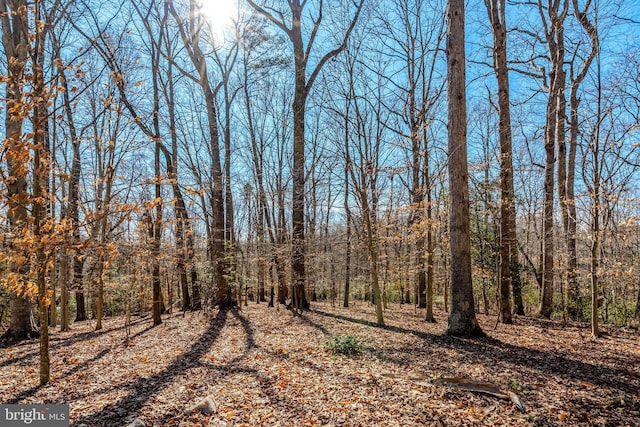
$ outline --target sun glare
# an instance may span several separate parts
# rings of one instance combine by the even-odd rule
[[[224,42],[226,36],[232,26],[235,17],[237,13],[237,0],[201,0],[202,14],[209,20],[212,35],[215,42]]]

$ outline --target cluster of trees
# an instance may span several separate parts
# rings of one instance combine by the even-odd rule
[[[231,307],[242,297],[304,310],[312,299],[325,297],[349,306],[351,296],[373,302],[380,325],[389,302],[415,303],[431,322],[436,303],[450,311],[448,333],[471,336],[480,333],[474,311],[496,312],[506,324],[516,314],[532,313],[591,322],[594,336],[599,334],[598,321],[625,324],[640,320],[640,278],[635,268],[640,251],[637,178],[640,107],[640,51],[634,42],[639,24],[623,15],[623,3],[604,6],[590,0],[550,0],[507,4],[502,0],[484,0],[465,12],[462,0],[306,1],[249,0],[237,2],[237,12],[225,30],[215,29],[197,0],[120,0],[106,4],[89,0],[0,0],[3,54],[1,64],[5,119],[1,171],[2,314],[11,316],[5,336],[15,340],[39,334],[44,355],[40,381],[48,382],[48,325],[69,329],[71,312],[78,321],[94,316],[99,330],[105,313],[152,310],[154,324],[160,324],[163,310]],[[33,306],[38,306],[38,327],[31,316]]]

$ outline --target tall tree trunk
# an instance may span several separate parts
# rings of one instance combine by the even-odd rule
[[[567,290],[568,297],[567,306],[569,318],[578,321],[583,319],[583,302],[577,276],[577,247],[576,242],[577,224],[575,194],[575,174],[579,127],[578,109],[579,103],[577,96],[577,92],[578,84],[574,81],[572,84],[570,94],[570,130],[569,147],[566,186],[566,203],[567,215],[565,236],[567,252],[567,259],[566,272],[568,289]]]
[[[166,168],[172,188],[174,199],[174,212],[176,220],[176,245],[177,251],[176,268],[183,300],[183,312],[191,308],[191,299],[189,293],[187,272],[189,271],[192,285],[199,295],[199,286],[196,268],[193,260],[195,252],[191,226],[191,222],[184,198],[178,180],[178,142],[176,133],[175,106],[175,94],[172,63],[168,63],[167,82],[164,93],[167,104],[171,141],[171,153],[163,146],[161,146],[164,155]],[[167,41],[167,50],[172,49]],[[166,36],[165,41],[170,37]]]
[[[365,0],[360,0],[354,17],[345,33],[340,46],[330,51],[320,58],[315,67],[307,78],[307,63],[322,19],[323,3],[319,4],[318,18],[313,22],[313,30],[309,37],[303,37],[302,26],[302,14],[307,2],[298,0],[292,0],[288,2],[291,21],[291,27],[287,27],[285,22],[258,5],[252,0],[248,0],[249,5],[273,23],[288,36],[292,44],[294,61],[293,136],[292,205],[292,285],[293,289],[292,302],[293,307],[299,311],[308,308],[305,290],[305,238],[304,234],[305,180],[305,113],[307,96],[314,82],[325,63],[335,57],[345,49],[349,37],[356,23]],[[284,17],[282,13],[278,11],[277,16]],[[305,38],[308,44],[305,48],[304,44]]]
[[[599,303],[599,274],[598,270],[599,266],[600,236],[600,211],[599,207],[600,199],[599,193],[600,189],[598,168],[594,163],[594,185],[593,189],[594,195],[592,199],[593,206],[592,209],[592,238],[590,267],[591,283],[591,297],[592,302],[591,317],[592,336],[596,338],[600,336],[598,307]],[[598,153],[594,148],[594,157],[597,157]]]
[[[91,241],[96,242],[97,251],[95,264],[92,268],[93,274],[93,300],[94,316],[96,320],[95,331],[102,330],[104,315],[104,273],[106,261],[110,253],[109,242],[111,232],[110,227],[114,225],[109,223],[109,216],[112,199],[112,191],[117,162],[115,160],[115,145],[111,144],[104,146],[102,137],[95,137],[94,142],[94,147],[97,158],[97,180],[94,190],[96,197],[95,209],[97,214],[97,218],[89,239]],[[111,134],[107,137],[112,141],[118,133],[120,122],[120,114],[118,114],[115,124],[115,128],[111,130]],[[94,132],[96,136],[103,134],[105,128],[98,125],[97,120],[93,121]],[[93,109],[94,117],[98,117],[97,111]]]
[[[235,235],[234,230],[234,219],[233,196],[231,185],[231,120],[232,108],[228,85],[229,81],[229,76],[226,72],[223,84],[225,112],[224,145],[224,168],[225,196],[224,200],[225,216],[225,265],[226,275],[231,278],[232,283],[236,281],[235,277],[237,268]]]
[[[433,213],[430,183],[428,183],[426,187],[427,205],[427,225],[426,248],[427,253],[426,264],[427,271],[426,272],[426,309],[425,320],[431,323],[435,323],[435,318],[433,314],[434,292],[434,252],[435,248],[433,234],[432,217]],[[427,181],[431,180],[427,175]]]
[[[350,284],[351,276],[350,278],[351,268],[351,252],[352,248],[351,237],[351,212],[349,206],[349,168],[351,167],[348,163],[345,167],[345,179],[344,206],[346,214],[346,243],[345,266],[345,275],[344,290],[343,307],[349,307]],[[346,130],[346,136],[345,138],[348,144],[348,131]],[[348,119],[346,119],[346,129],[348,129]]]
[[[545,129],[544,133],[545,159],[543,214],[543,284],[541,292],[541,301],[539,313],[542,317],[550,318],[553,310],[554,279],[555,275],[554,268],[555,255],[554,242],[554,203],[556,148],[557,129],[559,117],[558,112],[560,96],[564,88],[564,74],[563,70],[564,54],[563,30],[564,22],[568,9],[568,2],[565,0],[552,3],[552,7],[545,8],[539,0],[538,4],[542,15],[546,9],[550,21],[545,34],[552,67],[549,76],[549,91],[547,104]],[[562,2],[562,10],[559,9]]]
[[[220,155],[220,136],[218,126],[218,113],[215,101],[215,93],[210,84],[206,59],[200,47],[202,23],[203,18],[198,11],[198,6],[196,0],[189,0],[189,19],[185,21],[175,9],[172,1],[167,2],[170,12],[178,24],[181,38],[192,63],[198,73],[198,81],[205,99],[208,129],[211,181],[210,199],[212,212],[211,234],[210,238],[212,266],[215,272],[217,303],[222,310],[231,307],[234,303],[227,279],[225,252],[225,215],[223,181],[223,174]],[[192,284],[192,298],[193,308],[198,309],[201,305],[199,288],[197,282]]]
[[[108,251],[107,244],[109,236],[109,208],[111,204],[113,181],[115,177],[114,160],[114,150],[109,151],[107,163],[107,167],[99,166],[99,176],[100,182],[98,186],[98,201],[97,206],[99,214],[99,223],[97,231],[99,233],[98,256],[96,271],[97,278],[95,284],[97,287],[96,291],[95,312],[96,323],[95,330],[102,330],[102,323],[104,315],[104,271],[106,255]],[[104,194],[102,187],[104,182]]]
[[[285,275],[285,266],[283,250],[287,245],[287,234],[288,236],[285,207],[285,193],[286,186],[284,174],[281,172],[276,174],[275,179],[277,207],[275,202],[271,211],[271,217],[274,218],[275,228],[275,240],[278,246],[274,246],[273,259],[278,286],[277,293],[277,302],[284,305],[289,295],[287,283]],[[279,139],[279,149],[277,155],[278,158],[277,171],[283,171],[287,163],[285,156],[287,155],[285,147],[286,133],[282,128],[282,134]]]
[[[367,247],[369,251],[369,255],[371,274],[372,298],[376,308],[377,325],[384,326],[384,321],[383,317],[381,292],[379,284],[378,259],[379,250],[377,232],[374,227],[375,213],[370,207],[365,186],[362,184],[359,190],[365,224],[365,228]]]
[[[499,123],[500,157],[500,236],[499,259],[499,281],[501,321],[508,324],[512,323],[510,291],[513,287],[517,312],[524,314],[519,286],[519,269],[517,263],[517,252],[514,187],[513,176],[512,149],[512,138],[510,114],[510,100],[507,57],[507,33],[504,0],[485,0],[492,28],[494,46],[493,63],[498,85]]]
[[[71,251],[67,242],[65,242],[62,247],[59,256],[58,282],[60,291],[60,331],[66,331],[70,330],[69,295],[69,289],[70,253]],[[65,221],[68,210],[66,206],[61,201],[60,208],[60,222],[63,223]],[[62,200],[67,199],[66,194],[66,188],[61,182],[61,190]],[[53,146],[55,147],[56,143],[54,142]],[[56,42],[53,43],[57,46]]]
[[[293,160],[292,183],[293,192],[292,199],[292,280],[292,304],[298,310],[307,309],[308,303],[305,292],[305,238],[304,234],[305,188],[305,113],[307,93],[306,80],[306,61],[303,44],[301,22],[302,7],[298,4],[297,8],[292,7],[292,38],[295,60],[295,90],[293,104]],[[300,3],[296,1],[292,3]]]
[[[640,325],[640,284],[638,287],[638,292],[636,302],[636,306],[634,316],[634,318],[637,324]]]
[[[475,316],[471,269],[469,217],[469,196],[467,158],[466,89],[464,17],[465,12],[464,0],[448,0],[447,15],[447,42],[446,46],[448,94],[448,130],[449,180],[450,204],[449,225],[451,260],[450,274],[451,306],[446,334],[469,337],[484,335]]]
[[[433,199],[432,190],[433,182],[431,176],[430,157],[427,130],[427,126],[422,126],[423,130],[424,154],[423,183],[424,182],[426,201],[426,226],[427,230],[426,241],[426,308],[425,321],[435,324],[435,318],[433,314],[434,296],[434,286],[435,262],[434,258],[435,244],[433,233]]]
[[[350,131],[350,109],[353,96],[353,85],[350,86],[348,99],[345,100],[344,131],[344,144],[346,155],[346,160],[344,172],[344,181],[343,206],[345,210],[346,218],[346,243],[344,288],[343,307],[349,307],[351,274],[351,270],[352,232],[351,228],[352,218],[349,202],[350,190],[349,182],[352,165],[349,157]]]
[[[152,204],[155,209],[152,224],[150,224],[149,233],[151,242],[152,268],[151,282],[152,286],[152,321],[154,326],[162,323],[161,315],[163,304],[161,290],[162,288],[160,270],[160,261],[163,223],[163,206],[161,180],[162,182],[162,173],[160,159],[161,152],[164,147],[162,143],[159,112],[160,110],[160,83],[159,79],[160,65],[160,53],[158,45],[153,38],[153,32],[150,28],[149,20],[145,20],[147,32],[152,40],[151,57],[151,73],[153,93],[153,114],[152,118],[154,150],[154,194],[155,198]],[[150,3],[149,15],[151,12],[151,5]]]
[[[73,115],[73,110],[65,69],[62,64],[58,64],[59,81],[60,86],[65,89],[62,91],[63,99],[64,112],[66,116],[72,148],[73,155],[68,186],[68,196],[66,217],[68,217],[71,224],[74,244],[73,254],[71,258],[70,268],[72,273],[70,289],[75,291],[76,307],[76,321],[83,321],[87,319],[83,287],[83,263],[81,259],[79,215],[80,202],[79,197],[79,186],[81,173],[80,140],[78,136]],[[57,39],[54,42],[54,47],[58,55],[60,48]]]
[[[51,302],[49,299],[46,280],[47,270],[46,241],[47,233],[45,229],[48,219],[47,210],[49,204],[46,186],[42,183],[48,181],[49,175],[48,152],[45,148],[47,144],[45,138],[47,137],[45,124],[48,120],[46,103],[49,97],[45,88],[44,65],[44,47],[45,27],[38,25],[46,19],[42,16],[42,4],[36,0],[34,7],[35,38],[32,50],[33,96],[36,104],[33,109],[32,116],[33,142],[33,203],[32,207],[33,223],[33,235],[34,239],[36,264],[34,268],[36,272],[36,281],[38,292],[39,322],[40,331],[39,336],[39,381],[41,386],[48,383],[50,379],[49,326],[48,306]]]
[[[5,87],[6,92],[4,157],[6,161],[9,180],[3,180],[7,190],[7,217],[12,234],[18,239],[27,225],[28,211],[21,199],[26,195],[27,187],[26,166],[23,159],[28,158],[27,148],[23,143],[23,118],[21,114],[22,92],[27,55],[28,33],[27,0],[0,0],[2,32],[2,41],[6,62],[8,80]],[[11,289],[9,293],[9,301],[11,317],[8,329],[1,338],[12,341],[18,341],[36,336],[37,332],[31,321],[31,302],[17,289]],[[9,268],[17,274],[25,274],[25,267],[12,263]],[[18,249],[13,247],[13,242],[9,242],[9,248],[13,251]]]
[[[54,158],[51,151],[51,136],[49,130],[49,110],[48,101],[52,96],[48,93],[43,81],[38,81],[38,89],[41,93],[37,107],[39,116],[41,137],[42,155],[41,160],[43,169],[40,175],[41,187],[41,193],[44,199],[42,204],[43,218],[45,221],[52,221],[52,215],[55,198],[51,196],[51,179],[54,175],[53,170],[51,166]],[[44,281],[43,285],[46,290],[46,297],[47,325],[56,327],[56,295],[55,258],[51,254],[51,269],[48,265],[44,269]],[[40,79],[44,80],[43,71],[45,68],[45,60],[44,47],[46,35],[46,29],[38,30],[38,37],[41,39],[37,42],[38,70]],[[43,253],[42,258],[42,262],[48,262],[50,258]],[[44,9],[39,1],[37,6]],[[47,20],[47,18],[37,18],[37,20]],[[48,329],[47,331],[47,349],[48,347]]]
[[[359,163],[357,168],[353,166],[351,155],[350,138],[345,137],[345,152],[346,170],[349,174],[360,203],[363,222],[363,230],[369,261],[369,269],[371,288],[370,294],[368,287],[365,291],[365,300],[369,300],[376,306],[377,325],[384,325],[382,297],[379,281],[379,269],[378,265],[379,249],[377,202],[378,198],[376,188],[378,168],[378,156],[381,139],[381,134],[379,128],[373,137],[366,132],[368,116],[361,112],[357,99],[351,91],[346,102],[352,102],[355,110],[354,115],[356,124],[358,145],[354,149],[359,155]],[[352,67],[349,71],[350,85],[350,91],[355,87]],[[379,110],[373,113],[379,120]],[[379,121],[375,121],[374,126],[379,126]],[[348,129],[349,123],[345,120],[345,125]],[[377,108],[380,108],[379,98]],[[371,139],[376,139],[372,143]]]
[[[150,229],[150,238],[152,245],[152,311],[153,325],[158,325],[162,323],[161,315],[162,309],[160,266],[160,255],[161,245],[163,204],[161,200],[161,180],[160,157],[160,142],[156,140],[154,151],[154,159],[155,181],[154,185],[155,193],[155,213],[152,226]]]
[[[72,281],[70,288],[75,291],[76,307],[76,321],[82,321],[87,320],[86,307],[83,288],[83,263],[81,259],[80,238],[79,213],[80,202],[79,197],[79,187],[81,172],[80,143],[80,139],[77,134],[70,97],[70,93],[67,81],[65,68],[60,63],[58,69],[60,80],[60,86],[64,88],[63,95],[63,101],[64,109],[68,124],[73,155],[68,188],[67,216],[71,222],[73,241],[75,246],[71,260]],[[56,40],[56,49],[59,49],[59,47]]]
[[[577,0],[572,0],[574,10],[574,14],[589,36],[591,43],[591,51],[576,76],[571,75],[571,85],[569,98],[570,112],[570,126],[569,149],[567,163],[566,187],[567,225],[565,234],[567,250],[567,262],[566,271],[568,287],[568,315],[573,320],[583,320],[584,305],[577,277],[577,249],[576,240],[577,224],[575,194],[575,175],[579,128],[579,121],[578,110],[580,101],[578,97],[578,90],[588,71],[599,49],[598,32],[589,20],[587,14],[591,1],[586,2],[583,12],[580,10]]]
[[[258,301],[265,301],[266,248],[265,241],[265,227],[268,233],[271,246],[272,260],[277,269],[281,269],[279,258],[277,254],[278,249],[275,234],[272,226],[272,222],[268,207],[266,192],[264,186],[263,166],[264,162],[263,149],[262,145],[258,147],[258,139],[255,132],[252,108],[250,100],[249,85],[248,80],[245,78],[244,87],[245,105],[248,121],[249,134],[251,142],[252,159],[254,165],[258,195],[258,221],[257,229],[258,237]],[[245,77],[248,75],[248,69],[246,57],[244,63],[244,73]],[[271,285],[270,306],[273,306],[273,284]],[[269,281],[273,281],[272,274]]]
[[[214,270],[216,274],[217,303],[221,309],[226,309],[233,305],[231,290],[227,280],[226,272],[225,247],[224,203],[223,192],[223,176],[221,167],[220,156],[219,136],[217,124],[217,110],[215,104],[214,94],[210,89],[207,76],[203,73],[201,77],[205,81],[202,85],[205,94],[210,140],[211,168],[213,183],[212,195],[213,235],[213,254]],[[200,302],[196,300],[196,296],[194,291],[193,300],[194,307],[199,306]]]
[[[60,319],[60,331],[67,331],[70,329],[69,306],[69,293],[68,289],[69,277],[69,250],[66,244],[63,247],[63,251],[61,255],[59,276],[60,286],[60,306],[61,310]]]
[[[542,254],[543,258],[542,273],[543,277],[542,281],[540,315],[546,318],[551,318],[554,287],[554,244],[553,240],[554,236],[554,220],[553,216],[554,212],[554,177],[555,147],[554,138],[551,134],[553,130],[547,130],[545,137],[545,150],[546,156],[544,185],[543,189],[544,193],[543,208],[543,250]],[[555,121],[555,107],[549,106],[547,109],[547,127],[551,127],[549,121]]]
[[[411,151],[411,200],[412,208],[409,226],[415,234],[415,246],[417,274],[416,272],[417,292],[416,299],[418,308],[427,308],[426,294],[425,247],[424,226],[424,187],[422,184],[422,156],[428,156],[428,153],[422,153],[422,147],[420,139],[421,134],[419,129],[422,125],[420,118],[421,115],[417,107],[415,96],[415,71],[413,61],[409,61],[408,69],[411,83],[411,88],[409,91],[408,108],[410,112],[409,123],[410,127]]]
[[[87,320],[86,304],[83,290],[75,290],[76,310],[76,316],[75,321],[82,321]],[[75,267],[73,270],[73,277],[78,278],[77,271],[78,271]],[[74,256],[74,260],[73,265],[75,266],[79,264],[76,256]]]
[[[225,183],[225,241],[231,245],[230,251],[233,252],[235,244],[234,225],[233,196],[231,188],[231,125],[230,121],[231,111],[231,102],[228,98],[227,90],[225,86],[225,128],[224,132],[225,134],[224,141],[225,161],[224,165]]]
[[[592,184],[590,193],[592,198],[592,240],[590,265],[592,306],[591,309],[591,322],[592,336],[597,339],[600,335],[599,320],[599,286],[600,242],[600,203],[602,197],[600,193],[601,179],[600,138],[600,126],[602,118],[602,92],[601,69],[600,54],[598,50],[596,55],[597,67],[597,106],[596,127],[592,137],[591,145],[592,153]]]
[[[566,73],[561,65],[558,69],[557,80],[558,78],[557,105],[556,134],[557,156],[557,178],[558,196],[561,213],[564,244],[568,244],[569,216],[567,190],[567,146],[565,126],[567,121],[566,110],[567,105],[565,92],[566,78]],[[558,30],[558,41],[557,41],[559,61],[564,62],[564,31],[562,25]],[[568,280],[568,269],[569,257],[565,261],[564,276],[561,280]],[[565,254],[568,254],[568,246],[563,247]],[[565,309],[563,297],[563,310]]]
[[[98,331],[103,328],[104,308],[104,281],[103,277],[104,269],[104,261],[100,253],[96,269],[96,273],[97,279],[94,285],[97,287],[96,291],[95,314],[96,322],[94,330]]]

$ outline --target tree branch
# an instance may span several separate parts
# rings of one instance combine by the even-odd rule
[[[264,8],[258,5],[252,0],[247,0],[247,1],[251,7],[266,18],[273,23],[278,27],[290,37],[291,37],[292,30],[287,27],[285,23],[284,16],[280,11],[274,11],[279,15],[280,19],[279,21],[276,17]]]
[[[348,28],[345,34],[341,45],[337,48],[325,54],[316,66],[310,76],[306,85],[306,90],[308,93],[322,68],[330,59],[336,56],[343,51],[346,47],[351,33],[354,29],[364,4],[364,0],[360,0],[360,1],[357,7],[355,15]]]

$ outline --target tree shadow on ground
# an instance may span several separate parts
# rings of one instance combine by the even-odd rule
[[[609,366],[580,361],[556,354],[551,351],[545,351],[517,346],[491,337],[468,339],[453,337],[445,335],[438,335],[396,326],[377,326],[374,322],[333,313],[326,312],[315,309],[313,313],[324,316],[404,334],[410,334],[438,345],[453,349],[461,353],[471,354],[475,359],[490,366],[498,360],[531,369],[601,386],[613,388],[625,393],[640,396],[640,378],[633,372],[624,368],[616,369]]]
[[[303,322],[314,328],[319,330],[321,332],[326,336],[329,337],[333,335],[327,328],[311,319],[307,316],[308,315],[303,314],[298,317],[303,321]]]
[[[250,321],[245,317],[236,309],[231,309],[230,312],[239,322],[242,328],[246,341],[242,353],[225,363],[214,363],[206,359],[202,360],[197,360],[197,364],[191,367],[201,367],[205,369],[218,381],[224,377],[229,375],[244,374],[252,376],[256,380],[263,395],[268,399],[270,405],[280,406],[299,412],[303,410],[292,401],[288,401],[277,393],[277,384],[263,372],[254,368],[250,368],[243,366],[251,350],[260,347],[256,342],[254,329]],[[173,418],[182,416],[182,414],[174,411],[162,414],[160,421],[154,421],[153,425],[170,425]],[[213,343],[212,341],[208,348],[212,347]],[[206,397],[204,395],[199,397],[202,399]],[[224,325],[219,325],[220,330]],[[201,351],[201,356],[205,353]],[[264,354],[270,354],[265,351]]]
[[[93,330],[72,335],[67,337],[56,334],[51,336],[49,350],[52,351],[71,346],[77,343],[111,334],[126,328],[124,325],[107,330],[101,330],[97,331]],[[37,350],[28,352],[20,356],[5,360],[0,363],[0,368],[4,367],[25,361],[30,358],[37,358],[39,354]],[[154,325],[149,325],[149,326],[138,332],[129,339],[131,339],[151,330]],[[20,343],[18,346],[36,344],[38,340],[28,340]],[[144,321],[143,319],[131,323],[132,327]]]
[[[200,359],[215,343],[228,317],[228,310],[220,310],[207,329],[198,340],[194,342],[192,346],[175,359],[165,370],[156,374],[149,378],[143,377],[137,379],[126,386],[131,391],[122,398],[105,406],[104,408],[75,420],[74,425],[98,426],[102,425],[109,426],[121,425],[126,418],[134,415],[151,399],[180,374],[190,369],[198,364]]]
[[[234,309],[232,313],[236,319],[240,322],[245,334],[247,342],[242,357],[246,356],[247,352],[253,348],[257,348],[259,347],[255,341],[255,332],[251,323],[248,319],[240,314],[238,310]]]
[[[104,349],[93,357],[83,362],[76,365],[70,370],[68,372],[64,372],[63,376],[68,376],[73,374],[81,370],[89,367],[93,363],[99,360],[111,351],[111,349]],[[17,404],[26,399],[36,394],[39,390],[45,386],[41,385],[37,385],[26,391],[25,391],[3,403],[10,404]],[[67,403],[65,402],[59,402],[62,403]]]

